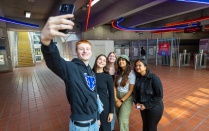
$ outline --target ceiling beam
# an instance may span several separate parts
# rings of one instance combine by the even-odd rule
[[[56,16],[58,14],[60,6],[63,4],[72,4],[77,0],[54,0],[54,2],[53,7],[52,7],[50,12],[47,16],[47,20],[50,16]]]
[[[97,26],[102,25],[109,22],[114,19],[117,19],[123,16],[124,17],[132,14],[133,13],[143,10],[164,2],[168,0],[165,0],[146,0],[138,0],[136,3],[136,0],[119,0],[119,2],[111,4],[113,5],[109,7],[108,8],[101,12],[100,12],[94,16],[91,16],[88,27],[91,28]]]
[[[188,13],[193,12],[204,9],[209,7],[209,5],[204,4],[190,3],[179,2],[169,1],[153,7],[151,9],[149,8],[133,16],[127,17],[121,24],[126,27],[133,27],[143,25],[148,23],[155,22],[161,20],[166,19],[184,14]]]

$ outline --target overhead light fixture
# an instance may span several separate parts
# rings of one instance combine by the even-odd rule
[[[96,3],[100,1],[101,0],[94,0],[91,2],[91,6],[95,5]],[[88,4],[87,6],[89,6]]]
[[[16,24],[20,25],[25,26],[36,28],[39,28],[39,25],[28,23],[15,20],[3,17],[0,16],[0,21],[6,22],[9,23]]]
[[[35,2],[35,0],[27,0],[30,2]]]
[[[189,2],[197,3],[204,4],[209,4],[209,1],[207,0],[176,0],[176,1]]]
[[[26,18],[30,18],[31,14],[31,12],[27,11],[24,12]]]

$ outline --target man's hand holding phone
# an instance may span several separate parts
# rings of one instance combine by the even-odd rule
[[[49,45],[51,40],[56,36],[65,37],[68,35],[66,34],[65,34],[59,31],[60,30],[66,29],[71,30],[73,29],[74,24],[75,23],[68,19],[75,17],[71,14],[67,14],[67,15],[56,16],[54,17],[50,17],[44,27],[41,34],[41,41],[45,46]]]
[[[71,4],[62,4],[60,7],[58,15],[72,14],[74,14],[75,9],[75,5]],[[67,29],[63,29],[65,30],[58,30],[61,32],[66,34],[70,31]],[[72,18],[68,19],[71,20],[72,20]]]
[[[64,15],[59,15],[54,17],[50,17],[44,27],[41,33],[41,41],[44,45],[48,46],[49,45],[51,41],[55,36],[65,37],[68,35],[64,34],[67,32],[62,32],[62,30],[68,30],[68,31],[73,29],[74,24],[75,23],[70,20],[75,17],[74,16],[73,14],[62,14]]]

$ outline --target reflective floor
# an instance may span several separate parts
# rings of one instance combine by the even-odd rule
[[[65,92],[65,86],[62,80],[60,79],[45,67],[44,63],[39,63],[34,67],[16,68],[13,72],[5,73],[0,73],[0,131],[58,131],[69,130],[69,124],[70,105],[68,104]],[[164,66],[157,66],[151,65],[150,67],[152,71],[160,77],[162,81],[164,89],[164,98],[165,110],[162,118],[157,129],[160,131],[209,131],[209,69],[201,69],[195,70],[191,67],[181,67],[183,68]],[[133,107],[130,119],[130,131],[141,131],[142,127],[141,117],[139,111]],[[118,125],[116,124],[115,130],[119,131]]]

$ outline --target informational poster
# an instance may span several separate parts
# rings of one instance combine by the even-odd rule
[[[35,48],[34,50],[35,58],[36,62],[41,62],[41,57],[42,59],[41,53],[42,55],[41,50],[41,48]]]
[[[165,42],[163,43],[159,43],[159,49],[158,54],[161,55],[166,55],[166,56],[170,54],[170,43],[169,42]]]
[[[36,58],[36,62],[42,61],[41,60],[41,55],[36,55],[35,58]]]
[[[138,56],[138,48],[134,48],[134,56]]]
[[[35,52],[34,50],[35,55],[41,55],[41,49],[39,48],[35,48]]]
[[[199,50],[203,50],[203,53],[207,53],[208,51],[208,49],[209,39],[200,39],[199,46]]]
[[[5,65],[4,56],[5,55],[0,55],[0,65]]]
[[[149,55],[152,56],[154,55],[154,48],[153,47],[149,47],[148,52]]]
[[[125,51],[125,55],[129,56],[129,48],[125,48],[124,51]]]
[[[121,54],[121,49],[116,49],[116,51],[115,51],[117,56],[120,56]]]

